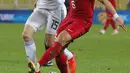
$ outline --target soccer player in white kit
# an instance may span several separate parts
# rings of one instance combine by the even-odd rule
[[[61,19],[64,19],[67,13],[66,7],[64,3],[66,1],[64,0],[59,0],[59,1],[61,5],[60,4],[61,8]],[[46,36],[45,36],[45,40],[44,45],[45,43],[45,49],[47,50],[50,46],[52,42],[53,41],[46,40],[50,38]],[[65,53],[67,56],[68,58],[70,55],[70,59],[72,55],[71,54],[67,49],[65,49]],[[53,65],[52,61],[50,61],[48,62],[43,66],[52,66]],[[47,42],[50,42],[50,45],[47,45]],[[48,34],[48,33],[47,32],[47,34]],[[53,40],[54,40],[54,39],[53,38]]]
[[[46,27],[46,30],[45,37],[46,35],[45,44],[48,48],[49,47],[53,44],[55,38],[56,32],[57,29],[60,23],[62,18],[66,16],[66,11],[63,11],[67,9],[65,9],[64,0],[37,0],[36,3],[36,7],[33,12],[28,19],[25,24],[25,25],[22,35],[24,42],[25,49],[28,60],[30,63],[30,61],[34,63],[35,64],[37,63],[36,54],[36,47],[33,36],[35,32],[40,31],[44,28],[42,27]],[[64,50],[66,57],[67,55],[67,59],[70,60],[73,58],[74,60],[74,58],[73,54],[66,49],[65,48],[65,52]],[[29,73],[33,73],[33,71],[29,71]],[[64,14],[64,16],[62,17],[62,14]],[[30,64],[29,62],[28,65]]]

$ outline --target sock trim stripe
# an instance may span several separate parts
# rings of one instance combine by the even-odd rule
[[[29,46],[33,44],[34,44],[34,40],[28,42],[24,42],[25,46]]]

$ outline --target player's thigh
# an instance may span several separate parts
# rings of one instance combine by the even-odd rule
[[[61,23],[58,28],[57,30],[56,37],[58,36],[60,32],[61,32],[66,28],[72,23],[70,19],[69,21],[66,17]]]
[[[65,31],[67,31],[73,40],[74,39],[75,39],[79,37],[88,32],[92,24],[88,22],[81,19],[82,20],[78,19],[80,20],[76,19],[74,20],[73,20],[71,24],[68,26],[67,27],[66,29],[65,27]]]
[[[50,10],[50,13],[48,17],[48,21],[46,27],[46,33],[52,34],[56,34],[56,32],[61,22],[61,8],[54,10]]]
[[[53,43],[55,39],[56,32],[60,24],[61,20],[61,8],[54,10],[50,10],[50,12],[48,16],[48,21],[46,27],[46,44],[49,46],[51,46]]]
[[[58,42],[63,46],[64,46],[69,43],[70,43],[70,42],[72,39],[68,32],[64,30],[70,25],[71,25],[72,22],[69,20],[66,19],[64,20],[63,21],[60,25],[57,31],[56,38],[57,43]]]
[[[24,26],[29,25],[33,28],[35,32],[43,29],[43,28],[47,22],[47,16],[48,12],[46,10],[40,9],[38,9],[34,11],[29,17],[25,24],[26,25]]]

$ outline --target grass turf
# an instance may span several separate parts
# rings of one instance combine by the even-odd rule
[[[122,32],[124,31],[120,30],[120,33],[116,35],[111,35],[112,31],[112,30],[110,27],[107,31],[105,35],[99,35],[98,31],[102,28],[102,25],[93,25],[89,33],[86,34],[80,38],[76,40],[75,41],[74,43],[70,44],[69,49],[70,50],[74,52],[75,52],[77,61],[77,69],[76,73],[129,73],[130,71],[130,31],[130,27],[128,24],[128,31],[126,32]],[[28,69],[27,64],[27,60],[24,48],[23,41],[21,35],[22,31],[24,26],[21,24],[18,25],[14,24],[0,24],[0,66],[0,73],[27,73]],[[39,59],[40,57],[44,51],[44,31],[36,33],[35,38],[36,43],[37,47],[37,55]],[[56,71],[54,72],[60,73],[57,68],[55,64],[55,60],[54,62],[53,60],[54,66],[50,67],[42,67],[41,69],[43,73],[47,73],[51,71]]]

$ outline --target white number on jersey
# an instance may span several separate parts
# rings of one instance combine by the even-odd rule
[[[75,1],[73,0],[71,2],[73,10],[74,9],[76,8]]]

